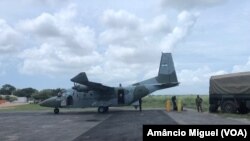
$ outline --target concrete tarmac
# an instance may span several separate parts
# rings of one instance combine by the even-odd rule
[[[83,110],[85,109],[69,111],[71,110],[62,111],[57,116],[53,112],[53,108],[51,111],[29,112],[0,112],[0,141],[58,141],[56,140],[65,141],[101,141],[110,140],[114,141],[127,140],[142,140],[142,126],[145,124],[163,124],[167,125],[174,124],[241,124],[250,124],[249,120],[227,118],[207,113],[198,113],[193,110],[186,110],[182,112],[167,112],[162,109],[148,109],[141,112],[129,109],[112,109],[111,107],[110,112],[103,114],[96,113],[96,110]]]
[[[173,124],[177,124],[177,122],[176,122],[162,111],[160,110],[147,110],[142,112],[136,111],[123,111],[114,113],[113,116],[112,116],[100,124],[75,139],[74,141],[109,141],[107,140],[114,141],[132,141],[130,140],[138,141],[142,140],[142,139],[143,124],[166,124],[168,125]]]
[[[4,113],[0,113],[0,141],[70,141],[74,139],[83,133],[87,131],[98,124],[111,116],[111,114],[99,114],[95,112],[63,112],[57,115],[52,112],[15,112],[17,113],[10,112]]]

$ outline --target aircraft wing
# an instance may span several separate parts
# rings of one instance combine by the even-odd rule
[[[82,72],[80,73],[71,79],[72,82],[81,84],[87,86],[89,89],[97,91],[106,91],[106,92],[110,90],[113,90],[113,87],[111,87],[103,85],[100,83],[93,82],[89,81],[85,72]]]

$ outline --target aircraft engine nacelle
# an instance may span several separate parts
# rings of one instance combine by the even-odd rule
[[[89,88],[87,86],[83,85],[76,85],[71,88],[79,92],[88,92],[89,90]]]

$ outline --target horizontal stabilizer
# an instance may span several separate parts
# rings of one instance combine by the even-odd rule
[[[80,73],[71,79],[72,82],[82,84],[89,82],[87,76],[85,72],[82,72]]]
[[[88,80],[87,76],[85,72],[82,72],[80,73],[71,79],[72,82],[80,84],[87,86],[88,86],[88,88],[93,90],[104,91],[113,90],[113,88],[108,86],[105,86],[100,83],[92,82],[88,81]]]

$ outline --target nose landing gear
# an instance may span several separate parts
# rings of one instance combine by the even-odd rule
[[[108,112],[109,108],[110,107],[105,106],[101,106],[99,107],[98,108],[98,112],[100,113],[104,113]]]
[[[59,108],[55,108],[54,110],[54,114],[58,114],[59,112]]]

